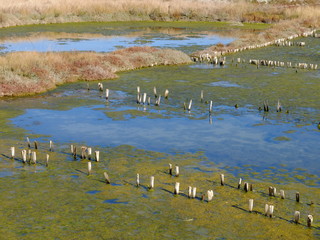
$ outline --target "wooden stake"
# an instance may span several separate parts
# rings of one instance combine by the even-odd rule
[[[147,93],[144,93],[143,96],[143,101],[142,101],[145,106],[147,98]]]
[[[140,185],[140,178],[138,173],[137,172],[136,179],[136,186],[139,187]]]
[[[300,193],[298,192],[296,192],[296,202],[300,202]]]
[[[179,177],[179,166],[176,165],[175,168],[175,176],[178,177]]]
[[[299,223],[300,216],[300,212],[299,211],[295,211],[294,216],[294,221],[295,223]]]
[[[167,88],[165,91],[164,97],[167,99],[168,99],[169,91]]]
[[[277,109],[276,107],[277,111],[276,109],[277,112],[281,112],[282,108],[281,107],[280,101],[278,98]]]
[[[15,155],[15,147],[12,147],[10,148],[11,152],[11,158],[14,159]]]
[[[273,217],[274,207],[273,205],[269,205],[268,214],[271,219]]]
[[[48,167],[49,161],[49,154],[46,154],[46,167]]]
[[[249,212],[252,212],[253,208],[253,199],[249,199]]]
[[[264,213],[267,217],[268,216],[269,206],[268,204],[265,204],[265,208],[264,211],[265,209]]]
[[[104,172],[104,176],[106,184],[110,184],[111,182],[109,177],[107,173],[108,172]]]
[[[307,226],[310,227],[312,226],[313,220],[313,216],[312,215],[308,215],[307,218]]]
[[[92,167],[91,162],[88,162],[88,175],[90,175],[92,170]]]
[[[285,199],[285,194],[284,190],[280,190],[280,195],[281,199]]]
[[[173,164],[169,163],[169,173],[172,177],[173,174],[172,169],[172,165]]]
[[[208,202],[212,201],[214,195],[213,190],[208,190],[207,193],[207,198]]]
[[[201,102],[203,102],[204,97],[204,93],[203,90],[201,90],[200,97]]]
[[[32,152],[32,160],[35,165],[37,160],[36,152]]]
[[[177,195],[179,194],[180,183],[178,182],[176,182],[175,185],[174,190],[174,194]]]
[[[99,151],[95,151],[95,159],[98,163],[100,160],[100,152]]]
[[[87,147],[85,146],[81,146],[81,159],[86,159],[86,154],[85,153],[87,149]]]
[[[150,184],[149,189],[153,189],[154,187],[154,176],[151,176],[150,179]]]
[[[246,181],[244,184],[244,189],[247,193],[249,190],[249,185]]]
[[[106,100],[110,99],[109,98],[109,89],[106,89]]]
[[[38,145],[37,141],[34,141],[34,145],[35,149],[38,149]]]
[[[221,186],[224,186],[224,174],[220,174],[220,178]]]
[[[253,191],[253,184],[250,183],[249,186],[250,191]]]
[[[27,159],[27,151],[26,150],[22,150],[21,152],[22,158],[23,163],[26,163]]]
[[[189,102],[188,109],[186,110],[191,111],[192,103],[192,98]]]
[[[54,148],[53,141],[50,140],[49,145],[49,151],[53,151]]]
[[[31,148],[31,144],[28,136],[27,138],[28,148]]]
[[[92,150],[92,148],[90,147],[87,148],[88,160],[91,160]]]
[[[152,104],[151,103],[151,97],[148,97],[148,105]]]
[[[155,106],[160,106],[161,96],[160,94],[159,96],[155,103]]]
[[[212,114],[212,111],[213,101],[210,101],[209,108],[209,114]]]
[[[188,188],[188,198],[191,198],[192,196],[192,188],[190,185]]]
[[[137,86],[137,92],[139,96],[140,94],[140,86]]]
[[[100,90],[102,93],[103,89],[103,84],[99,82],[98,85],[99,92]]]
[[[195,187],[193,187],[192,192],[192,198],[196,198],[196,192],[197,188]]]
[[[242,178],[239,178],[238,187],[238,189],[240,189],[242,181]]]
[[[32,153],[31,149],[28,149],[28,155],[29,161],[28,159],[30,165],[31,163]]]
[[[153,90],[155,97],[156,99],[157,97],[157,90],[155,86],[153,89]]]

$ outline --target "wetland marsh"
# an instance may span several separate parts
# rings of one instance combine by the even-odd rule
[[[160,66],[119,73],[119,79],[99,81],[110,90],[109,100],[105,100],[105,93],[98,90],[98,82],[80,82],[64,84],[55,89],[38,95],[18,98],[6,97],[0,99],[1,128],[0,133],[0,173],[2,213],[0,235],[10,239],[226,239],[316,239],[320,237],[320,193],[319,130],[317,126],[320,118],[320,71],[275,67],[257,67],[247,62],[252,58],[286,61],[319,63],[320,49],[319,38],[302,38],[307,43],[305,47],[278,47],[274,46],[228,55],[225,67],[196,63],[174,66]],[[178,26],[150,28],[140,36],[141,29],[99,24],[97,29],[106,28],[111,36],[127,35],[133,31],[136,39],[152,42],[160,48],[166,45],[159,36],[178,42],[169,45],[188,53],[204,47],[186,41],[181,46],[180,37],[192,35],[209,43],[213,40],[206,37],[210,31],[218,42],[233,38],[227,27],[204,26],[198,33],[195,29]],[[87,160],[71,157],[70,144],[90,147],[101,152],[101,162],[92,162],[92,175],[87,175]],[[30,165],[22,163],[19,151],[27,147],[26,137],[39,142],[38,163]],[[137,86],[151,98],[151,105],[136,104]],[[286,199],[268,196],[269,185],[286,191]],[[162,96],[166,88],[170,91],[168,99],[162,98],[160,106],[155,106],[154,86]],[[236,187],[240,176],[245,182],[253,183],[253,191],[246,192]],[[180,166],[180,177],[169,176],[168,163]],[[265,203],[275,205],[274,218],[264,216]],[[186,196],[188,185],[197,187],[197,199],[190,199]],[[215,196],[210,203],[200,198],[212,188]],[[181,194],[176,196],[172,193],[176,181],[181,183]],[[305,224],[308,213],[314,216],[313,226],[309,229]],[[293,213],[297,210],[301,212],[300,224],[293,223]],[[270,112],[259,110],[265,100],[269,100]],[[254,198],[254,213],[247,212],[248,201]],[[111,185],[105,185],[103,175],[106,170],[111,178]],[[155,189],[148,190],[150,176],[155,176]],[[193,102],[191,111],[184,110],[184,102],[188,103],[191,98]],[[221,173],[225,174],[227,184],[221,187],[219,177]],[[10,149],[14,145],[16,149],[16,159],[10,159]],[[55,144],[54,152],[48,152],[49,140],[53,140]],[[137,172],[141,177],[141,185],[138,189],[135,184]],[[275,112],[278,98],[282,105],[282,112]],[[213,100],[213,114],[208,113],[208,102]],[[295,192],[301,193],[301,203],[295,201]],[[49,167],[45,167],[45,156],[50,153]],[[236,63],[236,58],[247,59],[244,63]],[[204,100],[200,101],[200,91],[204,90]],[[13,39],[19,35],[19,31],[14,30]]]

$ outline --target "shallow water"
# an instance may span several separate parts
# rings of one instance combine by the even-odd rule
[[[103,81],[104,87],[111,89],[108,102],[98,90],[97,82],[90,82],[88,91],[86,82],[66,84],[46,93],[31,97],[1,99],[0,104],[0,182],[3,193],[0,197],[3,209],[0,221],[0,234],[11,239],[33,239],[37,238],[58,239],[78,238],[80,233],[83,239],[102,239],[107,238],[124,239],[236,239],[294,238],[309,239],[319,239],[320,193],[320,169],[318,144],[320,131],[317,126],[320,118],[320,71],[299,70],[280,68],[257,67],[246,63],[236,65],[231,58],[271,58],[275,60],[291,59],[288,54],[295,53],[294,61],[304,61],[317,62],[318,40],[306,38],[306,48],[293,47],[289,48],[270,47],[227,56],[227,65],[223,67],[203,64],[157,67],[121,73],[119,79]],[[38,161],[36,165],[22,164],[20,150],[26,148],[26,136],[38,141]],[[100,151],[101,162],[92,161],[92,175],[87,174],[87,159],[80,159],[80,146],[90,146]],[[136,104],[137,85],[151,97],[151,105]],[[267,193],[269,185],[286,191],[286,199],[281,200],[279,196],[269,197]],[[166,88],[170,90],[168,99],[162,98],[160,106],[154,106],[153,86],[162,96]],[[254,191],[246,193],[237,189],[238,177],[252,184]],[[266,203],[275,205],[275,217],[264,217],[264,207]],[[168,175],[168,163],[180,166],[180,177]],[[214,190],[214,201],[209,203],[200,199],[210,189]],[[197,186],[197,199],[191,199],[187,197],[188,186]],[[270,110],[267,114],[258,110],[266,99],[270,102]],[[315,220],[312,229],[306,226],[307,214],[312,214]],[[178,197],[172,193],[176,181],[181,183],[181,193]],[[300,224],[293,224],[293,213],[297,210],[301,212]],[[78,155],[75,160],[70,153],[70,144],[77,145]],[[254,199],[254,212],[250,214],[247,210],[249,198]],[[106,186],[102,172],[108,172],[112,183]],[[53,140],[55,144],[54,152],[48,152],[48,140]],[[16,158],[10,159],[10,146],[16,146]],[[155,189],[149,190],[150,176],[155,176]],[[193,100],[191,111],[183,110],[184,102],[188,103]],[[220,186],[219,175],[225,173],[226,185]],[[213,114],[209,116],[207,103],[213,100]],[[276,113],[276,105],[279,98],[284,110]],[[295,195],[297,191],[301,193],[301,203],[295,203]],[[134,183],[139,172],[141,185],[138,189]],[[45,167],[46,154],[50,154],[49,167]],[[200,101],[200,91],[204,89],[204,101]]]

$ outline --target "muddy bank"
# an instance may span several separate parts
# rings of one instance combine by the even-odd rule
[[[90,52],[65,52],[59,53],[49,52],[45,53],[31,52],[18,52],[5,55],[0,58],[1,67],[0,72],[0,97],[9,96],[20,96],[34,94],[46,91],[64,83],[82,80],[88,81],[95,80],[100,80],[117,78],[117,72],[159,65],[170,65],[190,63],[191,61],[189,56],[179,51],[168,49],[157,49],[149,47],[132,47],[105,54]]]

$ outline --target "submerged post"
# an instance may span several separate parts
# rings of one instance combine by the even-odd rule
[[[187,110],[190,111],[191,111],[192,103],[192,98],[189,102],[189,104]]]
[[[155,86],[154,86],[153,90],[155,98],[157,98],[157,90]]]
[[[106,100],[110,99],[109,98],[109,89],[106,89]]]

